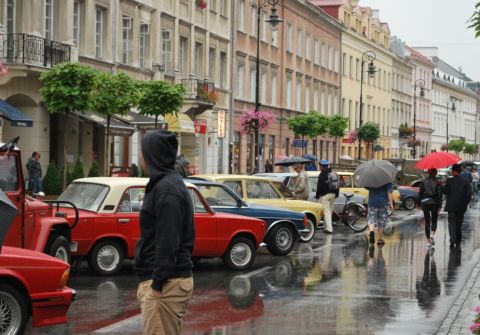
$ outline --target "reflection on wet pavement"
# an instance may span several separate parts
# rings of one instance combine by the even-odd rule
[[[480,230],[475,224],[480,213],[478,209],[468,211],[463,229],[464,239],[461,249],[449,249],[446,215],[440,216],[434,249],[428,248],[424,234],[423,220],[415,220],[386,230],[385,245],[380,248],[376,246],[369,247],[363,235],[339,229],[332,235],[318,234],[311,244],[300,244],[288,257],[273,257],[265,253],[258,255],[251,273],[237,273],[226,270],[219,260],[202,260],[195,269],[195,290],[184,323],[184,335],[223,334],[434,334],[464,283],[479,253],[480,241]],[[123,276],[108,278],[98,278],[91,276],[87,269],[81,269],[71,280],[70,285],[78,290],[79,298],[70,312],[71,321],[68,326],[53,327],[44,331],[35,330],[30,334],[66,334],[89,333],[99,330],[104,333],[139,334],[141,330],[135,295],[137,279],[127,270]]]

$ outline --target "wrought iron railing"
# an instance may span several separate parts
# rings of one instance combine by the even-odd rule
[[[66,44],[50,40],[40,37],[32,35],[20,33],[15,33],[13,34],[0,34],[0,57],[4,63],[12,63],[34,65],[46,67],[52,67],[57,64],[71,61],[71,46]]]
[[[185,88],[185,97],[188,99],[199,100],[211,103],[216,103],[218,99],[218,94],[215,90],[214,83],[209,81],[196,79],[182,79],[182,84]]]

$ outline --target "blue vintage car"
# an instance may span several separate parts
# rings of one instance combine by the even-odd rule
[[[288,210],[251,204],[247,204],[225,185],[209,181],[192,178],[186,180],[196,186],[203,196],[209,206],[216,211],[252,217],[261,219],[265,221],[267,225],[267,229],[263,240],[268,250],[274,255],[287,255],[292,249],[296,241],[300,238],[301,234],[306,232],[307,218],[304,214]]]

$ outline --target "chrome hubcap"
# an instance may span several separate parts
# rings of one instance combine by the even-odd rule
[[[231,253],[230,252],[232,262],[235,266],[240,267],[246,266],[249,262],[252,256],[252,253],[248,245],[244,243],[238,243],[232,248]]]
[[[20,321],[21,315],[20,305],[12,295],[6,292],[0,292],[0,335],[11,335],[16,334],[20,327],[21,319]]]
[[[67,249],[63,246],[62,246],[58,248],[55,254],[55,258],[57,258],[65,262],[68,262],[68,253]]]
[[[283,250],[287,249],[290,247],[291,243],[291,236],[290,232],[288,228],[283,228],[279,230],[276,235],[276,243],[279,248]]]
[[[100,269],[104,271],[110,271],[114,270],[117,266],[120,260],[120,256],[118,250],[114,247],[110,245],[104,245],[99,251],[97,257],[97,263]]]

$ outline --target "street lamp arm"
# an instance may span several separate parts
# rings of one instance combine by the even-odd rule
[[[374,62],[372,61],[376,60],[376,54],[372,51],[365,51],[362,55],[361,60],[362,58],[362,62]]]

